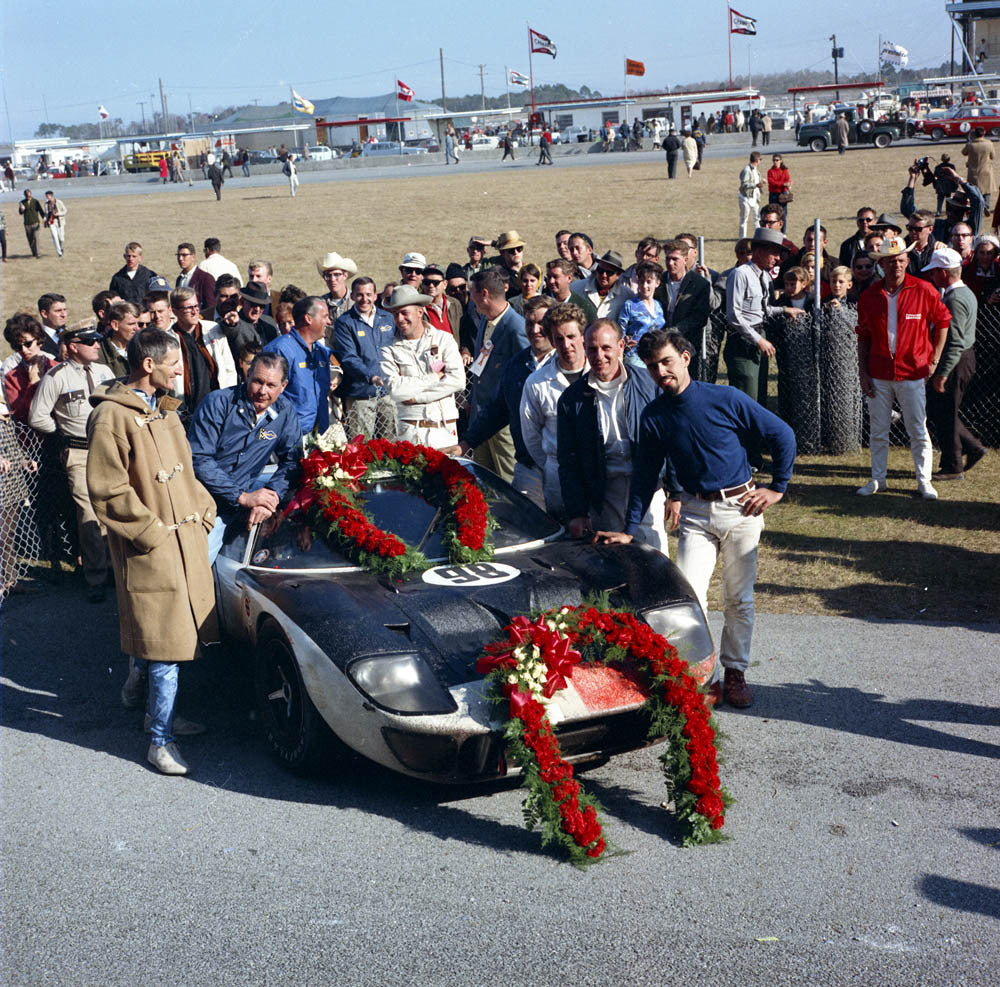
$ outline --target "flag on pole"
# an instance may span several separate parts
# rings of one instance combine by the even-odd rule
[[[511,85],[528,86],[530,81],[528,76],[514,70],[510,70],[509,75],[509,80]]]
[[[292,96],[292,105],[293,109],[299,112],[307,114],[313,114],[315,109],[314,104],[300,95],[292,88],[291,92]]]
[[[109,118],[109,111],[101,104],[98,109],[99,120],[105,120]]]
[[[645,72],[645,67],[643,62],[627,58],[625,60],[625,74],[633,76],[644,76]]]
[[[555,59],[557,52],[556,45],[546,36],[529,28],[530,41],[532,53],[542,53],[550,55]]]
[[[881,54],[881,60],[883,64],[891,64],[900,68],[905,67],[908,63],[909,52],[906,48],[888,41],[884,41],[882,45]]]
[[[756,19],[744,15],[729,7],[730,21],[730,33],[753,35],[757,35],[756,23]]]
[[[408,102],[413,100],[415,94],[413,90],[401,81],[397,79],[397,98],[404,101]]]

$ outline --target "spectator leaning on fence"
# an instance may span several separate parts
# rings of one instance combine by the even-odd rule
[[[933,422],[941,451],[939,470],[933,474],[933,479],[946,481],[962,479],[965,471],[975,465],[985,454],[984,446],[965,426],[959,416],[964,394],[976,371],[975,340],[978,306],[975,294],[962,281],[962,270],[958,254],[953,250],[943,248],[935,251],[928,265],[936,286],[943,291],[943,302],[952,315],[940,361],[929,382],[927,405],[929,416]]]
[[[910,441],[919,495],[926,500],[938,499],[931,482],[932,448],[926,421],[926,380],[937,368],[952,317],[933,285],[907,274],[909,246],[899,236],[887,236],[875,258],[884,270],[884,278],[862,294],[858,303],[858,358],[861,389],[868,399],[870,426],[871,481],[856,491],[861,496],[870,496],[886,488],[889,435],[893,400],[899,404]]]

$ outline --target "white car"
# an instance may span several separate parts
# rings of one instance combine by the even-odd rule
[[[499,147],[499,139],[496,135],[474,134],[471,141],[473,150],[491,149],[495,149]]]
[[[399,141],[379,141],[365,144],[362,153],[363,157],[384,156],[393,156],[423,154],[428,154],[427,148],[407,146],[400,147]]]
[[[315,145],[308,148],[310,159],[320,161],[328,161],[333,160],[338,156],[335,150],[325,145]]]

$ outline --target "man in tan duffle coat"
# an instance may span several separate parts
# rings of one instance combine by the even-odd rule
[[[976,127],[970,140],[962,149],[963,156],[967,157],[967,182],[977,186],[983,196],[985,203],[985,211],[989,212],[994,183],[994,174],[993,170],[994,152],[993,143],[986,137],[984,128]]]
[[[161,330],[148,328],[136,334],[129,343],[128,356],[132,372],[127,382],[113,381],[90,396],[95,409],[88,422],[87,482],[95,513],[107,529],[109,550],[115,577],[120,617],[121,645],[134,667],[122,696],[131,687],[141,696],[143,670],[149,674],[148,728],[152,736],[146,759],[164,774],[181,775],[189,771],[174,742],[178,663],[196,659],[203,645],[219,640],[213,581],[208,559],[208,533],[213,527],[216,507],[213,497],[195,477],[189,444],[177,413],[179,401],[170,395],[174,379],[182,368],[178,342]]]

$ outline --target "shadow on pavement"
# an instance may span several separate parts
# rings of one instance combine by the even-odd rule
[[[988,727],[1000,726],[1000,710],[994,707],[934,699],[911,699],[900,702],[887,701],[881,694],[865,692],[855,687],[832,687],[815,678],[806,682],[773,686],[754,684],[754,706],[740,714],[823,727],[902,744],[981,757],[1000,758],[1000,745],[950,734],[944,725],[955,724]],[[942,728],[938,729],[910,721],[929,721],[943,724]],[[732,715],[732,707],[724,706],[727,715]]]

